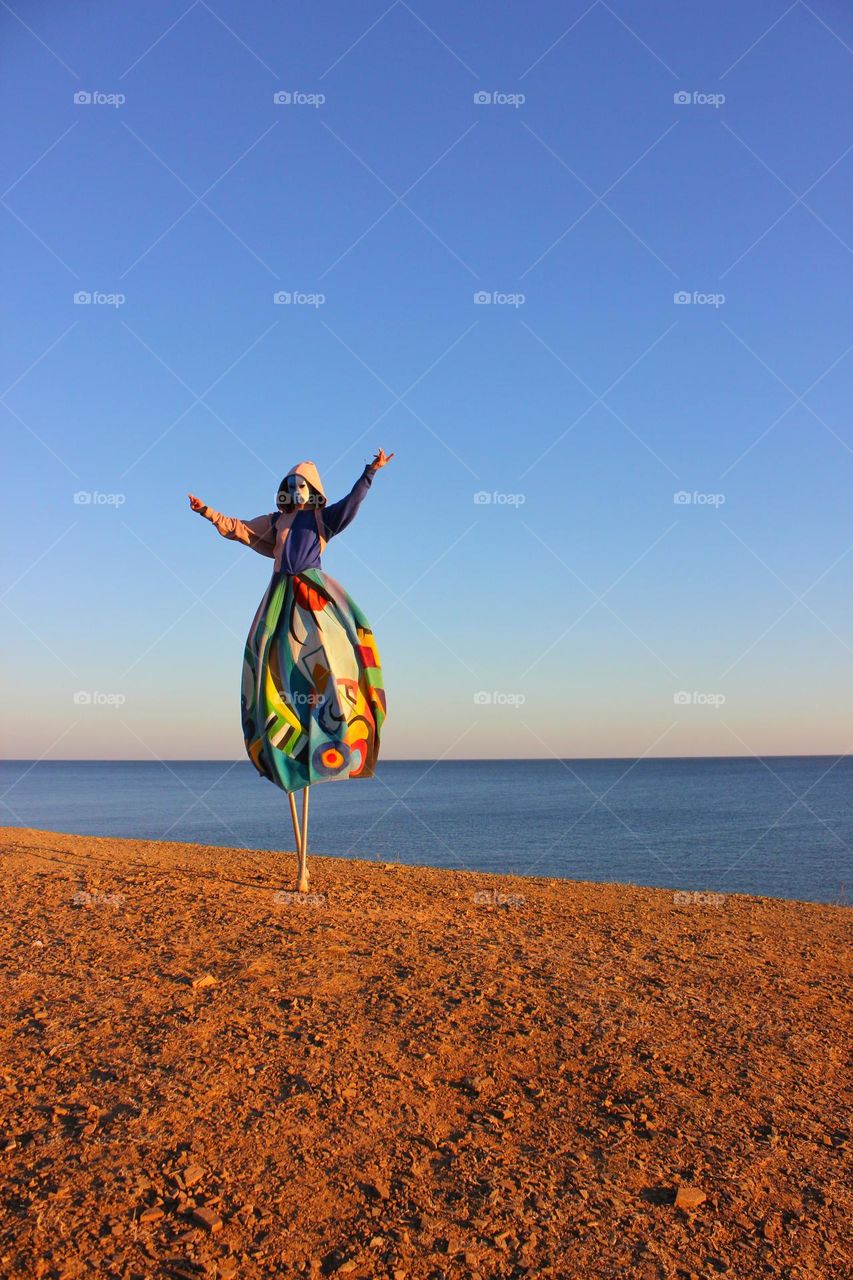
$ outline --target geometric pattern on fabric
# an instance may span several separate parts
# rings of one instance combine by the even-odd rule
[[[289,793],[320,782],[346,778],[373,777],[387,708],[380,660],[373,632],[363,612],[338,582],[320,569],[309,569],[294,575],[274,574],[258,606],[245,644],[241,688],[241,716],[246,753],[259,774]]]

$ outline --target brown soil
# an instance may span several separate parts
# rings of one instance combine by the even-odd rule
[[[664,890],[493,876],[324,858],[310,859],[312,899],[275,895],[292,887],[294,855],[78,836],[9,828],[3,830],[2,1021],[0,1060],[0,1275],[18,1277],[258,1277],[262,1276],[439,1277],[841,1277],[853,1274],[845,1035],[849,1035],[849,908],[740,896],[686,899]]]

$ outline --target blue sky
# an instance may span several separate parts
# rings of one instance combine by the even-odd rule
[[[156,3],[3,6],[4,244],[7,325],[2,360],[5,449],[3,630],[7,758],[240,758],[239,685],[243,642],[272,563],[224,539],[188,509],[188,490],[229,515],[269,512],[280,476],[298,459],[313,458],[333,499],[344,495],[378,445],[396,452],[352,526],[328,547],[323,567],[346,586],[374,624],[388,692],[385,758],[841,753],[851,749],[851,453],[853,15],[841,3],[428,5]]]

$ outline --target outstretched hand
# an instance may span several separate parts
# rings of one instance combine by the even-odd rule
[[[370,465],[374,471],[378,470],[384,466],[394,457],[394,453],[386,455],[383,449],[380,448],[375,455]]]
[[[199,512],[203,510],[206,505],[203,501],[191,494],[188,494],[191,508],[194,512]]]

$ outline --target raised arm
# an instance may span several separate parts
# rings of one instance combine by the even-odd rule
[[[271,558],[275,557],[275,531],[272,521],[272,514],[262,515],[247,521],[227,516],[214,510],[193,495],[189,495],[191,509],[209,520],[223,537],[243,543],[259,553]]]
[[[327,537],[331,538],[342,531],[354,518],[371,485],[375,473],[392,458],[394,454],[386,455],[381,448],[372,461],[366,465],[361,475],[348,495],[343,499],[322,509],[322,518]]]

